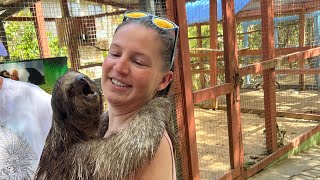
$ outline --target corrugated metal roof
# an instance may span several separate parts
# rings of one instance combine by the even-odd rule
[[[205,23],[209,22],[209,4],[210,0],[197,0],[194,2],[190,2],[186,3],[187,17],[187,21],[189,25],[197,23]],[[245,11],[256,10],[260,9],[260,0],[235,0],[235,11],[236,15],[239,12]],[[295,4],[300,5],[307,2],[310,2],[310,0],[274,0],[274,5],[277,6],[282,6],[290,4]],[[221,1],[222,0],[217,0],[217,4],[218,20],[219,22],[222,18]]]
[[[190,2],[186,3],[187,17],[187,22],[190,26],[190,24],[199,23],[204,23],[209,21],[209,0],[198,0],[194,2]],[[235,3],[235,10],[236,14],[238,12],[247,5],[250,1],[251,0],[236,0]],[[217,0],[217,4],[218,20],[221,20],[222,18],[222,11],[221,0]]]
[[[281,6],[289,4],[300,4],[306,2],[310,2],[310,0],[274,0],[274,5],[277,6]],[[260,9],[260,0],[252,0],[249,4],[240,11],[242,11],[255,10]]]

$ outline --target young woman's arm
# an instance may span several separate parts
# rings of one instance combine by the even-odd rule
[[[175,174],[175,169],[174,165],[175,165],[172,149],[171,139],[170,141],[169,137],[165,131],[165,135],[162,138],[158,149],[153,160],[151,160],[150,164],[142,169],[141,170],[138,174],[135,180],[151,180],[149,179],[156,180],[174,180],[176,179]]]

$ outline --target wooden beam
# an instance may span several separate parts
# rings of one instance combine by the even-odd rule
[[[217,98],[220,96],[224,95],[229,94],[233,91],[233,85],[229,83],[227,83],[222,85],[221,85],[204,89],[197,91],[193,93],[193,100],[195,104],[207,100]]]
[[[225,173],[220,177],[217,179],[222,180],[227,180],[236,179],[236,178],[241,176],[241,169],[239,168],[235,168],[237,169],[232,169]]]
[[[68,8],[68,1],[66,0],[61,0],[60,1],[59,0],[61,9],[62,13],[62,16],[65,17],[70,17],[70,15],[71,17],[70,12]]]
[[[299,14],[299,47],[304,47],[305,45],[305,16],[304,12],[303,12]],[[300,90],[305,90],[305,74],[300,74],[299,76],[299,80]],[[299,60],[299,68],[303,69],[304,67],[304,61],[305,63],[304,59],[300,59],[302,60]]]
[[[234,0],[222,0],[223,26],[224,51],[225,67],[226,68],[225,77],[226,82],[234,85],[233,91],[226,95],[226,102],[228,110],[227,109],[228,127],[229,143],[230,165],[231,169],[235,169],[240,168],[243,172],[244,164],[244,159],[242,139],[240,112],[240,85],[237,80],[238,78],[238,62],[236,34],[236,26],[234,10]]]
[[[200,82],[200,87],[201,89],[205,88],[205,80],[204,73],[200,72],[200,78],[199,76]],[[198,37],[201,36],[201,25],[197,25],[196,28],[196,32]],[[199,58],[199,63],[200,69],[204,68],[204,63],[202,58]],[[197,46],[198,48],[202,48],[202,39],[197,39]]]
[[[217,49],[213,48],[190,48],[191,53],[189,54],[193,57],[208,57],[210,56],[210,52],[216,52],[217,56],[223,56],[224,51],[222,50]],[[279,48],[275,49],[275,55],[278,56],[282,55],[281,56],[300,51],[303,51],[311,49],[318,47],[319,46],[306,46],[304,47],[295,47],[283,48]],[[247,49],[239,49],[238,51],[238,55],[241,56],[261,56],[262,54],[262,49],[251,50],[246,48]]]
[[[286,55],[284,60],[287,60],[289,62],[294,62],[300,59],[305,59],[317,56],[320,56],[320,47],[315,47],[317,48],[314,48],[304,51],[300,53],[300,52],[293,53],[288,55]]]
[[[24,9],[24,8],[28,8],[35,3],[39,1],[40,0],[26,0],[22,1],[19,1],[13,4],[5,6],[0,6],[2,7],[6,10],[1,14],[0,15],[0,21],[2,21],[13,15],[18,12]]]
[[[109,0],[86,0],[88,1],[96,3],[104,4],[105,5],[109,5],[114,7],[123,8],[131,9],[135,9],[139,8],[139,3],[120,3],[119,1]]]
[[[98,14],[86,16],[83,16],[81,17],[96,18],[110,16],[118,15],[123,14],[128,10],[118,10],[120,11],[109,12]],[[36,21],[36,17],[9,17],[4,21]],[[59,18],[46,18],[45,16],[44,20],[47,21],[54,21],[58,19],[61,19]]]
[[[269,152],[274,152],[277,148],[277,135],[276,112],[276,104],[275,81],[275,67],[267,69],[264,69],[263,73],[264,89],[264,100],[265,116],[266,138],[266,147]],[[262,27],[262,51],[263,61],[274,58],[275,57],[274,34],[274,0],[261,0],[260,3],[262,19],[261,25]]]
[[[196,33],[197,37],[200,37],[201,35],[201,25],[196,25]],[[202,48],[202,40],[203,39],[199,38],[197,40],[197,46],[198,48]]]
[[[178,72],[179,77],[180,92],[176,99],[177,99],[177,107],[180,107],[180,112],[177,116],[179,131],[179,136],[180,144],[181,152],[184,157],[181,157],[182,163],[182,175],[184,180],[192,180],[190,179],[198,180],[200,179],[197,147],[196,138],[193,97],[192,90],[191,69],[189,49],[188,34],[188,27],[186,17],[185,0],[166,0],[167,15],[169,19],[178,24],[180,28],[179,37],[178,50],[179,48],[178,59],[181,64],[177,64],[177,61],[175,61],[175,72]],[[178,99],[179,96],[182,99]]]
[[[240,76],[242,76],[250,74],[255,74],[262,73],[262,70],[271,69],[269,68],[274,68],[279,64],[284,64],[289,62],[293,62],[297,61],[301,59],[305,59],[317,56],[320,56],[320,47],[316,47],[316,48],[309,49],[304,51],[293,53],[286,55],[274,58],[275,59],[265,60],[265,61],[252,64],[245,67],[240,68],[239,72]]]
[[[306,74],[320,74],[320,68],[300,68],[298,69],[282,69],[276,70],[276,74],[291,74],[289,75],[297,74],[301,75],[301,74],[305,75]]]
[[[210,36],[197,36],[195,37],[188,37],[189,40],[196,39],[201,39],[210,38]]]
[[[320,122],[320,115],[316,114],[306,113],[298,113],[288,112],[284,112],[278,111],[277,113],[277,117],[285,117],[297,119],[311,120]]]
[[[188,27],[190,27],[195,26],[199,24],[200,25],[208,25],[208,22],[205,22],[201,23],[197,23],[189,24]],[[218,23],[222,23],[220,20]]]
[[[70,14],[67,3],[67,0],[60,0],[62,15],[62,16],[66,21],[65,20],[66,26],[66,34],[68,37],[67,47],[68,49],[68,59],[70,60],[71,66],[71,70],[77,71],[80,67],[81,66],[80,61],[80,54],[79,49],[80,45],[79,38],[74,36],[75,32],[79,30],[77,23],[71,20],[69,21],[71,22],[67,23],[67,20],[70,19]]]
[[[6,21],[22,21],[20,22],[29,21],[36,21],[36,17],[8,17],[8,18],[4,20]]]
[[[93,64],[89,64],[81,66],[80,65],[80,69],[88,68],[93,67],[98,67],[96,66],[101,67],[102,65],[102,63],[91,63]]]
[[[188,27],[187,22],[186,11],[185,0],[177,0],[175,6],[177,14],[177,18],[180,29],[179,37],[180,43],[180,50],[181,58],[183,61],[183,67],[182,65],[183,71],[183,93],[185,98],[185,102],[184,107],[188,133],[188,138],[189,158],[190,156],[189,162],[190,162],[189,166],[189,170],[191,170],[190,175],[191,179],[195,180],[199,180],[200,178],[198,155],[196,139],[196,134],[194,114],[193,97],[192,89],[191,70],[190,57],[188,49],[189,49],[188,34]]]
[[[204,73],[210,75],[211,71],[210,70],[200,69],[192,69],[192,73]],[[225,73],[225,70],[223,69],[218,69],[217,72],[217,74],[221,74]],[[214,87],[213,85],[212,87]]]
[[[223,52],[223,50],[221,50],[214,48],[204,48],[198,47],[200,48],[190,48],[190,51],[199,51],[214,52]]]
[[[172,90],[174,88],[173,96],[175,101],[176,115],[177,133],[178,141],[176,145],[177,146],[176,151],[177,156],[176,157],[176,164],[177,164],[176,168],[177,176],[183,179],[188,180],[192,179],[189,176],[190,172],[189,167],[189,163],[190,155],[187,144],[188,142],[188,136],[187,129],[185,121],[186,121],[185,114],[183,109],[184,105],[183,101],[182,90],[183,86],[181,81],[182,77],[183,71],[180,67],[181,67],[183,63],[180,55],[176,54],[174,64],[174,77]],[[174,22],[177,22],[176,9],[173,0],[166,0],[166,11],[168,19]],[[178,42],[178,47],[180,46]]]
[[[49,58],[50,56],[50,50],[48,42],[47,34],[46,33],[44,16],[41,2],[42,1],[35,3],[30,9],[32,13],[33,16],[36,17],[34,23],[36,31],[39,49],[41,58]]]
[[[308,120],[319,121],[320,123],[320,115],[318,114],[304,113],[286,112],[281,111],[277,111],[276,114],[277,117],[284,117],[298,119]],[[262,109],[257,109],[245,108],[241,108],[241,113],[247,113],[260,115],[265,113],[266,112]],[[225,105],[222,105],[217,108],[220,110],[224,110],[226,111],[227,109]]]
[[[185,114],[183,109],[184,105],[183,101],[184,101],[182,93],[183,85],[182,86],[183,69],[180,68],[183,63],[180,54],[179,56],[177,52],[174,63],[174,76],[173,85],[175,86],[170,89],[174,89],[175,103],[176,113],[176,120],[178,135],[178,141],[176,145],[177,146],[176,151],[177,156],[176,157],[176,162],[177,166],[176,167],[177,177],[183,177],[180,179],[191,180],[191,177],[189,177],[190,172],[189,167],[190,154],[188,148],[188,136],[186,124],[185,122],[186,120]],[[173,3],[173,0],[166,0],[166,11],[168,19],[174,22],[177,22],[176,10],[175,6],[177,5]]]

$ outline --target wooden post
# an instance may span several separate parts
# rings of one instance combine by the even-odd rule
[[[185,121],[186,121],[185,114],[183,110],[184,105],[183,100],[184,97],[182,93],[183,85],[181,80],[183,76],[183,69],[179,68],[182,66],[182,62],[181,55],[176,54],[174,64],[174,82],[173,82],[175,86],[171,88],[177,87],[175,89],[175,100],[176,116],[178,136],[178,141],[176,145],[179,148],[176,148],[176,162],[177,166],[176,169],[177,177],[182,177],[183,180],[190,180],[191,178],[189,175],[190,170],[189,165],[190,155],[187,144],[188,142],[188,133]],[[171,0],[166,0],[166,12],[168,19],[174,22],[177,22],[176,11],[178,10],[175,8],[176,4]],[[180,41],[177,46],[180,47]]]
[[[276,104],[275,81],[275,69],[273,68],[267,70],[263,72],[264,90],[264,98],[265,116],[266,138],[266,147],[269,152],[274,152],[277,148],[277,135],[276,112]],[[261,0],[261,4],[262,32],[262,52],[263,60],[273,59],[275,57],[274,34],[274,0]]]
[[[43,11],[41,1],[40,1],[36,3],[30,8],[33,16],[37,18],[36,19],[34,22],[35,27],[38,41],[38,44],[40,52],[40,57],[43,58],[49,58],[50,56],[50,49],[48,44],[48,40],[45,28],[45,23]]]
[[[203,69],[204,71],[204,63],[202,58],[200,56],[198,60],[199,61],[200,77],[199,75],[200,81],[200,89],[204,89],[205,87],[205,79]],[[197,36],[198,37],[197,40],[197,46],[198,48],[202,48],[202,44],[201,29],[201,24],[196,24],[196,28]]]
[[[69,36],[67,44],[68,52],[68,57],[70,61],[71,65],[71,70],[77,71],[80,67],[80,54],[79,50],[80,44],[79,39],[74,36],[73,35],[75,30],[82,27],[73,27],[73,26],[78,23],[73,23],[67,23],[67,26],[68,24],[66,31],[69,33],[65,33],[69,35]],[[62,0],[60,1],[61,5],[61,11],[62,9],[63,18],[67,19],[68,17],[72,22],[72,20],[70,17],[70,13],[68,9],[67,0]]]
[[[181,166],[187,166],[188,171],[186,172],[183,168],[183,179],[186,180],[192,179],[195,180],[200,180],[197,146],[196,139],[196,134],[194,114],[193,95],[192,89],[191,70],[190,56],[189,52],[188,31],[187,21],[186,15],[185,0],[166,0],[168,13],[168,17],[175,22],[180,27],[178,47],[179,51],[177,60],[181,61],[182,65],[175,67],[175,72],[179,71],[181,73],[179,79],[181,86],[181,99],[177,100],[177,102],[180,102],[182,106],[182,114],[179,118],[183,118],[184,126],[181,130],[186,130],[184,131],[179,131],[179,133],[184,134],[185,141],[186,149],[182,150],[186,153],[186,157],[183,157],[183,163],[188,163]]]
[[[314,45],[319,46],[320,44],[320,16],[319,14],[315,14],[314,19]],[[314,76],[315,80],[315,84],[319,89],[320,85],[320,79],[319,74],[315,74]],[[315,57],[314,60],[314,64],[315,62],[314,68],[319,68],[320,66],[320,57]]]
[[[301,47],[301,48],[305,46],[305,16],[303,11],[299,16],[299,47]],[[299,79],[300,90],[305,90],[305,74],[300,74]],[[304,64],[305,60],[304,59],[300,59],[302,60],[299,60],[299,68],[303,69],[304,68]]]
[[[218,49],[218,32],[217,5],[217,1],[215,0],[210,0],[210,19],[209,23],[210,33],[210,48],[213,49]],[[213,87],[217,85],[218,72],[217,53],[218,52],[210,51],[210,86]],[[217,109],[218,107],[218,100],[217,98],[213,98],[211,102],[211,108],[213,109]]]
[[[237,50],[236,29],[236,25],[234,9],[234,0],[222,0],[223,26],[224,51],[225,69],[225,75],[226,83],[230,83],[233,84],[232,92],[226,95],[227,109],[228,127],[229,141],[230,163],[231,169],[241,170],[243,172],[244,163],[241,126],[240,111],[240,88],[238,60]],[[241,173],[241,175],[245,174]],[[237,177],[242,178],[244,177]],[[234,177],[232,178],[238,178]]]

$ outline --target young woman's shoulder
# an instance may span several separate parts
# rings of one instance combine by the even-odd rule
[[[143,168],[138,174],[136,180],[151,180],[149,179],[156,180],[165,180],[163,179],[170,180],[175,180],[175,169],[174,164],[175,164],[172,150],[172,146],[171,141],[167,133],[168,132],[165,132],[163,137],[162,138],[158,149],[153,159],[154,160],[151,160],[150,164]]]

